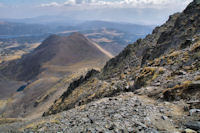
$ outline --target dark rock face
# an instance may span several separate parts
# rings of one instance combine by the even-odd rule
[[[174,29],[173,28],[177,18],[178,18],[180,14],[174,14],[172,17],[171,15],[169,19],[166,23],[159,27],[156,27],[153,31],[151,35],[147,35],[145,39],[142,40],[140,39],[133,44],[129,45],[116,57],[108,62],[107,63],[103,70],[103,74],[105,78],[107,74],[108,75],[112,75],[117,72],[120,73],[123,71],[126,66],[135,67],[145,64],[146,60],[148,60],[156,58],[165,53],[166,47],[168,47],[168,45],[159,45],[158,40],[161,38],[165,38],[165,36],[161,34],[165,34],[166,30],[166,29],[170,31]]]
[[[99,73],[99,72],[93,69],[92,70],[88,72],[85,76],[86,77],[81,76],[78,80],[75,80],[75,81],[71,83],[66,92],[64,92],[62,96],[60,97],[62,97],[62,101],[64,101],[65,98],[69,96],[70,93],[72,93],[72,91],[83,83],[86,82],[92,77]]]
[[[188,39],[183,43],[181,44],[180,48],[184,49],[185,48],[189,47],[192,43],[192,40]]]
[[[200,83],[199,81],[196,81],[192,82],[188,82],[178,86],[175,86],[174,88],[167,90],[163,93],[165,99],[168,100],[178,100],[179,98],[184,99],[190,99],[190,97],[192,97],[196,95],[198,95],[195,97],[200,97],[199,93],[198,93],[200,89]]]
[[[175,16],[171,16],[169,20],[167,21],[171,21],[171,25],[168,28],[168,29],[161,33],[161,34],[157,41],[156,47],[152,48],[149,48],[149,50],[145,52],[144,53],[143,60],[142,64],[144,64],[146,60],[152,60],[166,53],[171,49],[173,49],[178,50],[180,47],[185,48],[191,44],[192,36],[194,36],[200,29],[200,24],[199,26],[200,21],[199,17],[200,17],[199,11],[200,13],[200,7],[193,2],[184,10],[184,12],[180,14],[175,14]]]
[[[64,92],[60,98],[61,98],[61,103],[63,103],[65,99],[69,97],[69,96],[74,90],[75,89],[79,86],[85,82],[86,82],[91,78],[95,76],[100,72],[98,71],[97,71],[93,69],[89,71],[84,77],[82,75],[79,79],[72,82],[67,89],[68,90]],[[57,109],[59,108],[54,109],[53,106],[49,109],[51,111],[47,112],[46,112],[42,115],[45,116],[52,114],[55,114],[62,111],[64,109]],[[73,103],[68,105],[65,108],[65,110],[67,110],[71,108],[75,107],[75,104]],[[57,101],[54,102],[57,103]]]

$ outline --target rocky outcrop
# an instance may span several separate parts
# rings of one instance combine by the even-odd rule
[[[181,101],[179,104],[167,103],[160,103],[147,97],[134,95],[134,94],[130,92],[128,93],[124,93],[118,96],[114,97],[104,98],[98,101],[91,102],[91,103],[68,110],[55,115],[53,115],[39,119],[30,121],[14,123],[9,126],[9,131],[6,126],[0,126],[0,130],[4,132],[8,131],[33,132],[48,132],[52,133],[57,132],[63,132],[67,133],[78,132],[130,132],[145,132],[149,133],[168,132],[181,132],[182,130],[181,128],[177,128],[179,123],[177,122],[177,118],[182,120],[180,115],[176,115],[172,117],[170,114],[177,113],[175,109],[181,107]],[[181,110],[179,113],[181,114]]]
[[[70,104],[64,103],[66,101],[64,100],[68,98],[72,99],[74,97],[70,97],[70,94],[79,86],[80,86],[86,82],[91,78],[98,74],[99,72],[96,70],[93,69],[89,71],[84,77],[82,76],[78,79],[72,82],[67,89],[58,100],[55,101],[55,105],[50,107],[49,111],[44,113],[43,116],[46,116],[51,114],[55,114],[64,110],[65,110],[75,107],[75,103],[68,103]]]
[[[185,99],[189,100],[194,99],[198,99],[200,96],[200,92],[199,94],[200,88],[200,82],[198,81],[185,81],[184,83],[180,85],[176,85],[176,86],[170,89],[166,90],[165,90],[163,94],[165,99],[170,100],[176,100]]]

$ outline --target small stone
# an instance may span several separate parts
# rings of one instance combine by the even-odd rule
[[[114,129],[114,125],[112,123],[111,125],[107,124],[105,127],[110,130],[113,130]]]
[[[125,90],[128,90],[130,88],[127,84],[127,86],[125,86]]]
[[[165,112],[163,108],[161,110],[160,108],[160,113],[164,113]]]
[[[189,106],[184,106],[184,111],[189,111]]]
[[[128,132],[132,132],[131,133],[135,131],[135,129],[131,127],[128,127],[127,131],[128,129]]]
[[[191,109],[190,111],[189,109],[190,116],[191,116],[195,113],[200,113],[200,109]]]
[[[150,133],[159,133],[157,130],[153,129],[148,129],[146,130],[145,131],[145,132]]]
[[[193,122],[189,122],[185,124],[186,127],[196,131],[200,130],[200,122],[198,121],[191,121]]]
[[[135,121],[135,124],[139,125],[139,127],[147,128],[147,126],[142,123],[138,121],[139,122]]]
[[[169,118],[166,116],[162,116],[160,117],[164,120],[167,120]]]
[[[103,128],[100,127],[96,127],[95,130],[99,132],[103,132]]]
[[[44,126],[43,128],[41,128],[37,131],[41,132],[44,132],[45,128]]]
[[[90,122],[91,121],[87,118],[82,118],[82,121],[86,123]]]
[[[138,109],[134,109],[135,113],[136,112],[140,111]]]
[[[197,133],[197,132],[191,129],[185,129],[185,133]]]
[[[156,86],[160,86],[162,84],[159,82],[154,84]]]

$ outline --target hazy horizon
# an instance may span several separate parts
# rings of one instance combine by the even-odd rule
[[[52,17],[50,16],[59,17],[66,17],[70,19],[86,21],[95,20],[109,21],[116,22],[121,22],[139,24],[154,25],[158,25],[164,23],[168,19],[169,15],[177,12],[181,12],[192,0],[170,0],[172,1],[166,0],[106,0],[108,1],[102,0],[44,0],[14,0],[16,1],[10,0],[0,0],[0,19],[17,19],[32,18],[42,16],[47,16]]]

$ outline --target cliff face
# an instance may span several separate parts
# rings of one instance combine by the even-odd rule
[[[46,114],[50,114],[62,111],[69,108],[73,100],[73,105],[80,105],[85,104],[95,99],[107,96],[114,96],[120,92],[129,91],[133,91],[136,93],[141,93],[157,98],[163,98],[167,100],[184,99],[199,99],[199,94],[198,83],[194,80],[199,80],[199,62],[200,56],[199,52],[200,40],[200,5],[194,1],[181,13],[177,13],[169,17],[169,20],[161,26],[154,29],[151,35],[147,35],[145,39],[139,40],[134,43],[127,46],[119,55],[107,62],[107,63],[101,72],[95,76],[89,79],[85,82],[74,88],[70,95],[63,97],[61,101],[59,98]],[[147,91],[148,86],[154,88],[154,91]]]

